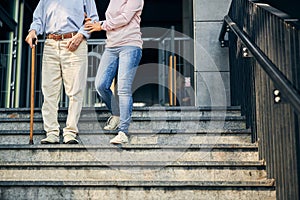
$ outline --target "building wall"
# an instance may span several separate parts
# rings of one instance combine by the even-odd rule
[[[228,52],[228,48],[221,48],[219,44],[218,37],[220,32],[224,17],[228,12],[231,0],[194,0],[194,27],[195,49],[195,65],[196,95],[196,106],[215,106],[230,105],[230,88],[229,75]]]

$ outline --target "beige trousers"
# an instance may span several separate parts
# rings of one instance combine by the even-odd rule
[[[60,130],[60,126],[58,122],[58,103],[59,103],[62,84],[64,84],[65,92],[69,98],[68,116],[67,117],[66,126],[63,130],[64,134],[78,134],[78,128],[77,126],[80,115],[87,75],[87,44],[84,39],[76,51],[72,52],[67,49],[66,46],[68,39],[57,41],[50,39],[45,40],[42,68],[42,90],[44,98],[42,109],[42,113],[44,125],[44,129],[48,135],[53,134],[59,135]]]

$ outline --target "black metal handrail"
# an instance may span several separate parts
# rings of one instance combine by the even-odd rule
[[[237,25],[227,14],[224,18],[224,22],[222,29],[220,33],[219,40],[222,47],[226,47],[228,42],[225,41],[225,35],[229,28],[233,31],[238,38],[240,38],[243,43],[248,49],[259,63],[265,71],[274,82],[281,93],[287,97],[286,101],[290,102],[290,103],[299,114],[300,112],[300,95],[287,78],[272,62],[261,50],[256,44],[251,41],[251,40]]]
[[[276,189],[276,199],[281,200],[289,199],[300,200],[300,128],[300,53],[300,27],[299,20],[291,18],[288,14],[282,12],[269,5],[252,0],[234,0],[231,4],[228,16],[225,16],[223,25],[219,36],[219,40],[222,47],[229,47],[229,53],[231,104],[236,106],[240,104],[242,113],[246,118],[246,126],[252,130],[252,142],[258,143],[259,159],[264,160],[266,165],[267,178],[275,179]]]

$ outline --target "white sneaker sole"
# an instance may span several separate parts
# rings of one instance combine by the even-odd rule
[[[111,128],[107,126],[106,126],[102,129],[107,130],[117,130],[118,128],[118,126],[114,128]]]

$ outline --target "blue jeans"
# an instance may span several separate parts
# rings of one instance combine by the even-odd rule
[[[127,134],[128,134],[129,125],[131,120],[132,107],[133,103],[131,90],[133,81],[136,73],[137,68],[141,59],[142,53],[142,49],[138,47],[132,46],[119,46],[121,47],[106,48],[102,56],[97,73],[95,80],[95,88],[112,115],[116,116],[120,116],[120,121],[119,130]],[[110,88],[114,78],[117,73],[117,91],[119,99],[119,104],[116,98],[113,94]]]

